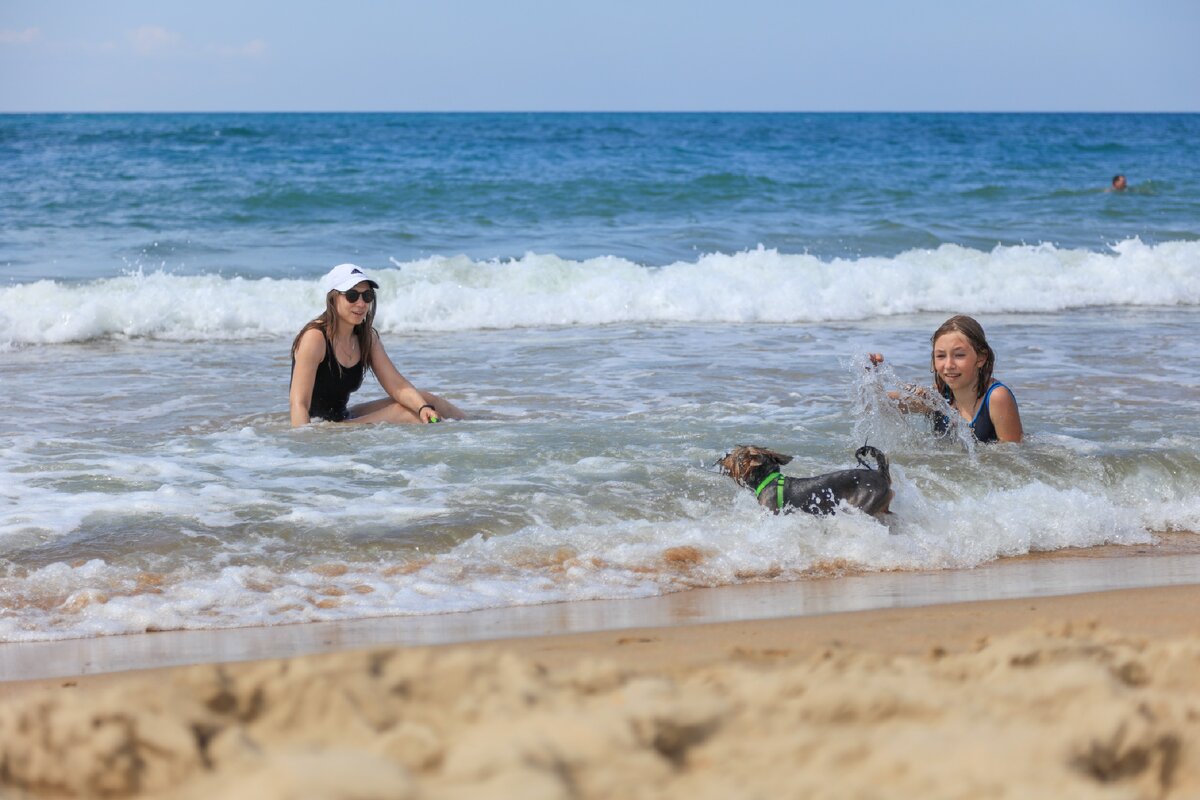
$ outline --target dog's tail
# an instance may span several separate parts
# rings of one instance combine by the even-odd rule
[[[864,456],[868,455],[874,458],[876,462],[876,470],[880,472],[889,486],[891,483],[888,461],[886,455],[878,449],[872,446],[864,445],[857,450],[855,454],[856,460],[862,467],[871,469],[870,465],[864,460]]]

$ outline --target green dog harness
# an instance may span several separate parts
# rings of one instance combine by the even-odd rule
[[[773,480],[777,481],[777,489],[776,493],[777,499],[777,509],[782,510],[784,506],[784,488],[785,476],[778,472],[774,472],[767,476],[760,484],[755,491],[756,498],[760,496],[763,491]]]

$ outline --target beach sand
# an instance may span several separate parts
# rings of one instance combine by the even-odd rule
[[[1075,594],[508,639],[440,646],[378,648],[265,661],[203,665],[0,684],[0,797],[449,798],[867,798],[1173,798],[1200,797],[1200,584]]]

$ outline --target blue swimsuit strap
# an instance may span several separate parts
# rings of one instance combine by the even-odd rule
[[[1009,388],[1001,382],[995,379],[992,384],[987,389],[977,411],[969,424],[973,428],[980,415],[988,405],[990,394],[998,387]],[[1009,391],[1011,395],[1011,389]],[[1015,395],[1014,400],[1015,403]]]

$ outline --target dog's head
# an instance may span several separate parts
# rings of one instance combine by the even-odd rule
[[[759,472],[762,467],[767,466],[771,470],[790,462],[792,457],[766,448],[749,445],[739,445],[717,461],[717,465],[737,482],[743,485],[748,485],[753,476]]]

